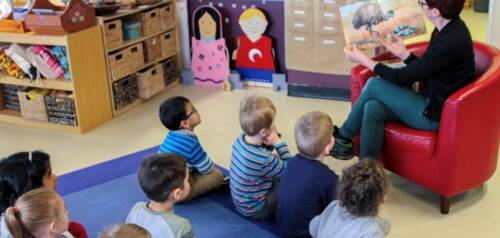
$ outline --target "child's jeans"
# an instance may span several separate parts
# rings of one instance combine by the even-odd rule
[[[207,192],[211,190],[216,189],[220,187],[223,181],[224,177],[222,173],[218,168],[214,168],[210,174],[204,175],[201,174],[196,171],[191,171],[189,180],[191,189],[187,197],[181,202],[186,202]]]

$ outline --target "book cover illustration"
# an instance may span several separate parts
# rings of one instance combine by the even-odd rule
[[[340,11],[346,43],[346,45],[354,45],[361,49],[365,49],[374,48],[380,45],[374,37],[379,36],[383,38],[390,39],[389,35],[394,34],[404,39],[410,38],[416,36],[426,33],[425,23],[422,10],[418,5],[417,1],[413,0],[366,0],[362,1],[357,1],[353,4],[340,7]]]

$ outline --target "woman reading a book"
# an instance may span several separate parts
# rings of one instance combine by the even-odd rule
[[[432,23],[435,27],[426,52],[419,58],[408,50],[400,38],[393,36],[391,42],[380,39],[381,43],[392,53],[401,59],[406,65],[401,68],[392,68],[382,63],[375,62],[356,47],[344,49],[345,57],[352,62],[361,64],[374,72],[378,76],[369,79],[343,125],[339,128],[334,128],[335,145],[330,154],[338,159],[349,159],[353,157],[353,149],[352,138],[359,130],[361,135],[360,157],[378,156],[382,146],[384,135],[384,123],[391,120],[400,121],[409,126],[417,129],[434,131],[438,130],[442,107],[446,99],[452,94],[474,80],[475,71],[473,45],[469,30],[459,16],[464,4],[464,0],[418,0],[424,14]],[[412,91],[409,86],[418,81],[422,81],[425,85],[425,91],[420,93]]]

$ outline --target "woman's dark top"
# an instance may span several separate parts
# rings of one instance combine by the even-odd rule
[[[416,57],[413,53],[404,61],[407,65],[406,67],[395,69],[378,62],[373,71],[382,78],[401,86],[408,86],[414,82],[419,81],[424,81],[425,88],[424,95],[431,100],[424,113],[425,117],[435,121],[440,121],[441,111],[444,103],[449,96],[474,80],[475,68],[473,46],[470,33],[466,25],[459,17],[450,21],[440,32],[435,28],[432,34],[428,48],[424,54],[420,57]]]

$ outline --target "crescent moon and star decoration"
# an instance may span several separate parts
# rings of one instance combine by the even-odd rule
[[[240,15],[239,22],[241,28],[244,34],[238,37],[238,48],[233,53],[233,57],[236,61],[235,68],[243,80],[264,83],[272,83],[272,77],[275,71],[274,55],[272,45],[272,39],[264,34],[268,25],[267,19],[264,13],[260,9],[254,8],[248,8]]]

